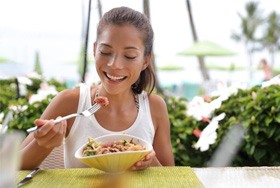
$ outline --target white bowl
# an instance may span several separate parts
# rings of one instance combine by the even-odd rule
[[[79,148],[75,153],[75,157],[81,161],[83,163],[91,167],[110,173],[117,173],[122,172],[128,169],[144,157],[153,149],[152,145],[141,139],[137,137],[125,134],[108,134],[110,135],[106,135],[96,138],[95,141],[99,143],[105,143],[117,141],[122,140],[122,139],[129,140],[133,139],[133,143],[138,144],[139,144],[147,149],[139,151],[130,151],[110,153],[106,154],[102,154],[91,156],[87,156],[83,157],[82,154],[83,149],[86,145],[88,143],[86,143]]]

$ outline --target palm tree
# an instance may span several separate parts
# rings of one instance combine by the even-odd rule
[[[188,14],[192,32],[194,42],[197,42],[198,40],[198,39],[195,27],[193,18],[192,13],[191,5],[189,0],[186,0]],[[210,77],[207,69],[204,62],[204,57],[200,56],[197,56],[199,63],[200,68],[203,78],[204,81],[206,81],[210,79]]]
[[[266,24],[265,33],[262,39],[261,38],[261,42],[264,48],[267,48],[270,55],[271,68],[273,68],[274,63],[275,61],[274,56],[275,58],[275,50],[276,52],[279,48],[280,32],[280,17],[274,10],[268,17]]]
[[[86,27],[84,43],[84,47],[82,51],[84,52],[83,57],[84,58],[83,63],[83,70],[81,78],[81,82],[85,82],[85,76],[87,72],[87,66],[88,62],[87,57],[88,41],[89,35],[90,19],[91,11],[91,0],[89,0],[88,10],[88,14]]]
[[[99,20],[100,20],[103,14],[102,11],[102,7],[101,0],[99,0],[97,1],[98,5],[97,4],[98,8]]]
[[[153,68],[155,71],[155,76],[157,81],[155,86],[158,93],[164,94],[163,93],[163,92],[162,88],[161,88],[159,83],[156,69],[156,65],[154,56],[154,52],[152,50],[152,53],[151,64]],[[150,21],[150,7],[149,0],[143,0],[143,5],[144,13],[148,18]]]
[[[35,60],[34,71],[38,73],[40,75],[42,75],[43,74],[41,65],[40,60],[40,56],[38,51],[36,51]]]
[[[256,32],[259,28],[263,22],[262,13],[258,8],[259,2],[255,2],[251,1],[253,2],[249,2],[245,5],[246,15],[247,16],[244,16],[239,13],[238,14],[241,20],[241,32],[239,33],[233,32],[233,33],[231,37],[235,40],[239,42],[243,42],[245,46],[245,49],[248,57],[249,67],[248,65],[249,73],[249,77],[251,81],[253,76],[252,71],[253,64],[252,57],[253,59],[253,54],[257,49],[258,51],[257,45],[259,40],[256,36]]]

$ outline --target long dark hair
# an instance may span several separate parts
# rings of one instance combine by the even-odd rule
[[[145,15],[137,11],[127,7],[121,7],[117,8],[114,8],[104,14],[99,23],[97,29],[97,41],[105,26],[112,25],[133,25],[139,31],[143,34],[143,40],[145,48],[144,56],[146,57],[152,55],[152,51],[154,38],[154,33],[149,20]],[[155,86],[156,79],[155,78],[155,73],[151,64],[149,64],[147,68],[142,71],[137,81],[132,85],[132,89],[135,94],[140,94],[144,90],[151,94]]]

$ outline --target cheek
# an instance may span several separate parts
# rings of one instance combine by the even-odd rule
[[[95,63],[96,67],[99,67],[107,63],[107,60],[106,59],[101,57],[98,55],[96,55],[95,58]]]
[[[100,71],[102,70],[100,70],[103,65],[102,61],[100,59],[96,58],[95,61],[95,68],[98,74],[100,74]]]
[[[134,66],[134,71],[135,79],[137,80],[139,78],[142,71],[142,66],[138,66],[136,69]]]

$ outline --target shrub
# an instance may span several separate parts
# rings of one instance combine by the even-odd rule
[[[280,164],[279,156],[280,154],[279,148],[280,130],[280,85],[270,85],[272,86],[263,88],[259,85],[247,90],[238,90],[237,95],[231,95],[227,100],[223,101],[220,107],[213,112],[213,116],[223,113],[226,114],[225,118],[219,122],[219,127],[217,130],[217,138],[215,143],[206,151],[202,152],[193,147],[194,143],[196,143],[198,139],[194,134],[194,130],[202,130],[206,127],[208,123],[194,119],[194,117],[186,115],[187,108],[186,105],[187,101],[185,99],[172,97],[167,98],[167,101],[169,116],[171,123],[171,134],[173,150],[175,157],[175,161],[176,165],[200,167],[206,166],[222,138],[233,125],[238,124],[244,126],[247,131],[244,142],[239,152],[233,161],[232,166],[276,166]]]
[[[50,94],[47,93],[45,97],[40,101],[35,102],[31,104],[29,100],[33,95],[36,95],[39,89],[42,89],[42,84],[44,87],[53,86],[58,92],[66,88],[66,83],[61,83],[53,79],[49,80],[46,80],[42,78],[25,78],[31,82],[27,84],[23,83],[16,84],[16,78],[12,78],[10,79],[0,80],[1,87],[0,90],[0,113],[4,113],[4,117],[11,109],[13,112],[13,117],[9,123],[8,130],[21,130],[25,132],[29,128],[34,126],[34,120],[40,117],[44,110],[50,102],[55,95],[50,93]],[[22,90],[20,95],[18,96],[17,90]],[[0,124],[4,122],[0,119]]]

